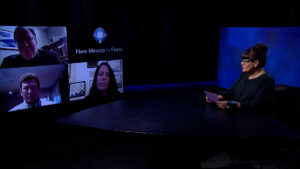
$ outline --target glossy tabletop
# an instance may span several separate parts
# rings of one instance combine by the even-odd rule
[[[99,129],[104,130],[129,132],[153,135],[182,136],[194,136],[218,138],[265,138],[269,139],[278,138],[300,138],[298,133],[273,117],[256,112],[236,112],[220,110],[216,105],[212,104],[206,103],[203,90],[205,87],[190,87],[176,88],[169,89],[158,89],[148,90],[128,91],[127,95],[124,99],[98,106],[86,109],[63,118],[57,120],[58,123]]]

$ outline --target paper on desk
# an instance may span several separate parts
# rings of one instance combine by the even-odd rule
[[[213,93],[206,90],[204,90],[205,93],[209,100],[215,103],[219,101],[216,93]]]

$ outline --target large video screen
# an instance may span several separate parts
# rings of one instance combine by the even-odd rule
[[[123,50],[122,45],[121,38],[99,26],[81,27],[51,26],[0,26],[0,81],[2,82],[0,86],[0,99],[1,103],[0,108],[0,112],[10,112],[37,108],[38,107],[57,105],[63,103],[68,103],[77,100],[86,100],[95,102],[100,104],[120,97],[123,93],[123,65],[122,54]]]
[[[300,87],[300,50],[299,46],[300,42],[300,27],[222,27],[220,31],[219,55],[218,70],[218,86],[225,88],[230,88],[235,81],[239,76],[241,72],[241,56],[244,51],[258,43],[263,43],[268,46],[267,59],[265,70],[275,78],[276,85],[281,84]]]

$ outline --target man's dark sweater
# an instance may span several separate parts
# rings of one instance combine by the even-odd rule
[[[54,53],[49,52],[42,50],[38,50],[38,52],[34,59],[29,61],[24,59],[20,54],[16,55],[7,56],[7,57],[3,59],[3,61],[1,65],[1,68],[7,68],[22,67],[35,66],[42,65],[46,65],[57,64],[61,63]]]

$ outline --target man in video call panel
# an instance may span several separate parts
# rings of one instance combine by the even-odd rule
[[[35,74],[31,73],[27,73],[22,76],[20,81],[19,84],[20,89],[20,93],[23,98],[24,101],[20,104],[16,106],[9,110],[9,111],[13,111],[31,108],[55,104],[54,102],[50,101],[42,100],[39,98],[40,90],[40,83],[38,78]]]
[[[37,39],[35,31],[32,28],[28,27],[20,26],[15,28],[14,33],[14,39],[17,44],[19,54],[15,55],[8,56],[4,58],[2,64],[1,63],[1,68],[26,67],[29,66],[45,65],[56,64],[62,63],[60,61],[55,54],[47,51],[43,50],[37,48]]]

